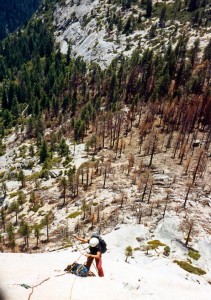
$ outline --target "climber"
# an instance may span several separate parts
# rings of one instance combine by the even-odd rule
[[[99,238],[95,237],[91,237],[91,238],[87,240],[77,236],[78,235],[74,235],[72,236],[83,243],[88,243],[89,245],[89,249],[90,253],[83,254],[88,258],[85,265],[89,272],[92,263],[95,258],[95,260],[98,273],[99,276],[103,278],[104,274],[102,267],[102,253],[103,253]]]

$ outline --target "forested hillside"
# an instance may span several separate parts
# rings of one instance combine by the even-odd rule
[[[197,58],[200,50],[200,39],[196,41],[191,49],[187,51],[188,36],[181,36],[174,48],[170,45],[161,53],[147,49],[141,54],[141,49],[137,48],[130,58],[125,58],[123,55],[114,60],[108,69],[102,71],[98,65],[93,63],[89,65],[80,58],[71,59],[71,46],[66,55],[61,54],[60,49],[55,49],[52,27],[47,19],[44,23],[38,19],[30,22],[24,31],[20,31],[4,40],[0,45],[1,103],[2,107],[1,114],[1,135],[6,129],[19,124],[24,120],[34,128],[37,121],[41,121],[44,113],[52,117],[47,120],[61,124],[64,120],[64,115],[69,119],[74,136],[77,141],[83,140],[88,125],[95,121],[96,115],[100,119],[99,110],[102,106],[108,111],[114,112],[119,110],[125,103],[135,109],[143,103],[153,102],[163,106],[166,102],[175,100],[175,104],[183,107],[182,114],[191,110],[191,115],[197,113],[193,124],[188,122],[187,126],[194,127],[195,123],[207,125],[210,119],[210,69],[211,41],[205,48],[201,59]],[[35,133],[35,136],[41,138],[45,132]],[[25,116],[31,116],[23,119],[23,111]],[[31,135],[35,130],[30,130]],[[187,106],[187,110],[183,109]]]
[[[0,40],[1,40],[5,37],[11,32],[12,32],[29,20],[32,15],[36,10],[37,9],[40,2],[40,0],[10,0],[8,1],[0,0]]]

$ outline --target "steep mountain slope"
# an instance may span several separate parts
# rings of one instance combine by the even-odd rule
[[[120,3],[84,2],[72,2],[56,1],[60,4],[53,10],[51,6],[44,3],[40,11],[27,25],[24,29],[13,34],[0,43],[0,174],[1,190],[0,243],[1,251],[42,251],[67,247],[72,244],[70,234],[75,231],[83,235],[95,230],[105,233],[112,231],[120,224],[133,224],[144,225],[154,237],[166,216],[174,220],[179,234],[176,241],[187,251],[190,247],[198,256],[199,243],[208,238],[211,231],[210,225],[211,211],[210,183],[211,165],[210,156],[211,148],[211,93],[210,89],[211,43],[208,39],[210,30],[208,14],[210,10],[206,1],[190,10],[190,2],[186,3],[187,8],[174,11],[176,21],[172,20],[171,1],[162,1],[150,8],[150,1]],[[53,19],[58,29],[58,40],[73,38],[72,44],[67,47],[67,54],[63,54],[54,42],[55,29],[52,25]],[[111,37],[116,34],[125,47],[121,46],[117,52],[108,53],[107,45],[119,45]],[[198,25],[195,19],[183,29],[182,22],[184,18],[191,21],[196,12],[204,15]],[[87,62],[77,56],[83,50]],[[209,261],[209,253],[204,250],[205,260]],[[131,53],[139,42],[144,44]],[[96,36],[96,24],[98,24],[100,34]],[[103,68],[90,60],[96,60]],[[97,11],[89,12],[91,7]],[[99,49],[96,43],[99,39]]]

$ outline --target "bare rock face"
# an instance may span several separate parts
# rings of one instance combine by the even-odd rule
[[[60,44],[62,53],[67,53],[69,42],[71,45],[71,49],[72,55],[78,56],[82,56],[86,61],[95,61],[99,63],[102,67],[106,67],[110,62],[114,56],[112,53],[114,48],[117,48],[113,43],[105,40],[106,33],[104,28],[99,29],[96,21],[95,16],[92,16],[94,10],[99,4],[99,0],[92,1],[88,0],[81,0],[80,4],[73,1],[66,2],[66,5],[63,7],[57,7],[53,17],[55,17],[54,21],[57,28],[56,37],[56,41]]]
[[[180,36],[189,32],[189,36],[188,47],[191,48],[196,40],[200,37],[200,45],[201,53],[209,41],[209,36],[205,28],[198,30],[191,25],[191,22],[181,23],[177,20],[167,20],[163,27],[159,22],[159,17],[146,18],[146,13],[142,8],[135,4],[131,4],[131,8],[123,9],[123,5],[117,2],[111,3],[98,0],[69,0],[62,4],[58,4],[54,12],[54,25],[56,29],[55,35],[56,41],[60,46],[62,53],[67,53],[69,45],[71,49],[71,56],[76,57],[81,56],[85,61],[98,63],[103,69],[109,66],[113,58],[123,55],[130,57],[134,50],[138,48],[143,51],[145,48],[155,49],[160,52],[170,44],[175,46]],[[137,26],[131,25],[132,29],[127,32],[125,28],[130,17]],[[173,1],[160,1],[168,5]],[[154,25],[155,32],[152,36],[152,29]],[[158,2],[153,1],[154,5]],[[121,29],[119,28],[121,22]]]

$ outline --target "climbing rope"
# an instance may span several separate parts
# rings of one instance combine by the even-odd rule
[[[84,252],[83,254],[80,248],[79,248],[75,240],[73,239],[76,249],[80,252],[80,256],[78,258],[72,266],[73,269],[74,264],[78,262],[82,255],[84,255]],[[69,300],[71,300],[72,299],[73,289],[77,276],[76,275],[71,286],[71,288],[69,296]]]
[[[82,255],[84,255],[78,247],[78,246],[74,240],[74,242],[76,247],[80,253],[80,255],[73,265],[72,264],[72,269],[75,264],[76,263],[78,262]],[[75,277],[72,284],[69,297],[69,300],[73,299],[72,298],[73,289],[77,276],[75,276]]]
[[[71,287],[69,300],[70,300],[72,299],[73,289],[77,276],[76,275],[75,279],[74,279]],[[78,246],[75,240],[73,240],[76,248],[81,254],[77,261],[76,262],[79,260],[82,255],[84,255],[84,254]],[[83,245],[84,244],[80,244],[85,252],[89,247],[89,246],[85,248]],[[97,269],[94,263],[94,266],[97,272]],[[74,264],[73,265],[74,267]]]
[[[31,292],[28,297],[28,300],[30,300],[35,288],[39,286],[50,279],[52,277],[49,277],[45,279],[38,284],[33,286],[30,286],[26,284],[17,284],[27,289],[31,288],[32,289]],[[84,254],[81,249],[80,249],[75,241],[76,240],[73,240],[76,248],[80,253],[80,255],[77,259],[72,265],[72,267],[69,272],[71,272],[71,270],[77,262],[78,262],[82,255],[84,255]],[[72,284],[69,297],[67,298],[70,300],[72,299],[73,288],[76,280],[77,278],[77,276],[75,276],[75,277]],[[63,276],[64,275],[68,273],[66,271],[65,273],[54,276],[55,277]],[[89,246],[85,248],[83,245],[84,244],[81,244],[82,248],[86,251],[89,247]],[[93,264],[96,270],[97,271],[95,264]]]
[[[69,300],[71,300],[72,299],[73,287],[75,283],[77,277],[76,275],[74,279],[71,287]]]
[[[74,239],[73,240],[74,244],[76,248],[80,253],[84,255],[84,254],[79,247]],[[80,244],[85,252],[89,247],[88,245],[86,248],[82,245],[84,244]]]

